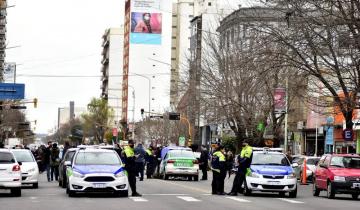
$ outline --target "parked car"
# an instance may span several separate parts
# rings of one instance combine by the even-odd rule
[[[282,197],[285,193],[289,193],[289,197],[294,198],[297,196],[297,179],[291,164],[287,158],[285,154],[275,149],[263,148],[254,148],[253,152],[253,156],[250,168],[251,172],[247,174],[245,183],[244,184],[244,195],[249,196],[255,191],[266,192],[278,192]],[[298,166],[296,163],[294,165]]]
[[[165,155],[160,164],[160,176],[162,176],[165,180],[169,179],[170,176],[174,177],[175,176],[179,176],[186,177],[190,180],[194,179],[194,181],[198,181],[199,175],[199,166],[198,161],[194,154],[191,150],[180,148],[176,149],[172,149],[165,153]]]
[[[31,151],[26,149],[14,149],[12,150],[11,150],[15,157],[17,161],[22,163],[21,167],[22,179],[22,184],[28,185],[32,185],[34,189],[35,188],[38,188],[38,184],[39,170],[37,162],[34,157]]]
[[[327,197],[330,199],[334,198],[336,194],[351,194],[354,199],[358,199],[360,192],[360,155],[346,154],[335,154],[331,155],[330,154],[322,156],[316,169],[313,187],[313,195],[318,197],[321,191],[327,191]]]
[[[293,159],[292,163],[296,163],[299,165],[296,167],[294,167],[294,171],[298,179],[302,179],[302,174],[304,167],[304,161],[306,158],[306,165],[307,169],[306,172],[306,176],[308,181],[312,181],[313,180],[313,176],[316,168],[316,166],[320,159],[320,157],[306,156],[298,156],[294,158]]]
[[[67,166],[65,164],[66,161],[70,161],[71,163],[73,162],[73,158],[76,152],[79,148],[69,148],[65,154],[64,157],[61,161],[59,165],[59,180],[58,178],[59,186],[63,187],[61,188],[66,188],[67,184],[67,179],[66,172]]]
[[[7,149],[0,149],[0,189],[10,189],[12,195],[18,197],[22,196],[21,195],[21,180],[22,182],[21,173],[21,169],[20,167],[22,163],[17,161],[15,157],[11,151]]]
[[[69,197],[75,196],[76,193],[103,192],[110,192],[120,196],[128,196],[128,191],[129,185],[125,170],[120,158],[116,152],[112,150],[86,148],[88,149],[81,149],[77,150],[72,161],[65,161],[65,165],[68,166],[67,171],[67,189],[66,191]]]

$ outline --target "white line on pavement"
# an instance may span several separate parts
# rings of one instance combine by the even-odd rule
[[[304,202],[293,200],[282,198],[277,198],[280,200],[291,203],[296,204],[303,204]]]
[[[135,202],[147,202],[148,200],[144,198],[138,197],[130,197],[130,199],[131,199]]]
[[[240,202],[248,203],[251,202],[251,201],[239,198],[235,197],[225,197],[228,199],[234,200]]]
[[[192,197],[186,196],[176,196],[179,198],[188,202],[198,202],[201,201]]]
[[[145,196],[185,196],[189,194],[187,194],[142,194]]]
[[[37,197],[30,197],[31,200],[33,200],[37,199]]]

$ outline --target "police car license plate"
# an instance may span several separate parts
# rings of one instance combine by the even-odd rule
[[[353,186],[351,187],[356,188],[360,188],[360,183],[353,183]]]
[[[106,186],[106,185],[101,183],[100,183],[93,184],[93,187],[96,188],[105,188]]]
[[[271,185],[280,185],[280,182],[278,181],[268,181],[268,184]]]

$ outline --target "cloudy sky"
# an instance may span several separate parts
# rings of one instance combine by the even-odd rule
[[[6,62],[17,62],[17,82],[26,84],[26,99],[39,98],[38,108],[34,109],[32,105],[28,105],[27,114],[29,120],[37,120],[36,133],[46,133],[57,125],[57,108],[67,106],[70,100],[74,100],[76,106],[86,106],[92,97],[100,97],[100,78],[48,78],[29,77],[33,75],[100,75],[101,61],[101,52],[102,36],[106,28],[119,26],[122,22],[122,13],[123,7],[120,0],[8,0],[8,5],[17,5],[7,10],[7,37],[8,47],[20,46],[6,51]]]

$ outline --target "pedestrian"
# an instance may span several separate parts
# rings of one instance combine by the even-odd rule
[[[242,144],[242,149],[240,155],[238,155],[237,160],[237,168],[236,175],[234,179],[232,189],[230,193],[227,194],[230,195],[235,196],[238,194],[236,193],[241,193],[243,192],[242,185],[244,183],[246,176],[250,171],[250,167],[252,159],[253,152],[252,148],[249,144],[249,140],[244,140]]]
[[[154,174],[157,162],[156,157],[155,151],[154,151],[152,146],[150,146],[146,151],[146,174],[148,179],[149,179],[153,178],[153,174]]]
[[[125,168],[128,174],[128,181],[132,192],[132,196],[142,196],[136,190],[136,167],[135,160],[137,156],[134,151],[134,142],[133,140],[129,140],[128,142],[128,146],[126,146],[124,150]]]
[[[51,156],[52,142],[50,141],[49,140],[48,145],[44,150],[43,158],[43,162],[44,170],[46,170],[47,174],[47,178],[48,182],[52,181],[50,179],[50,173],[51,169],[50,162],[51,157],[49,156]]]
[[[136,166],[137,172],[136,170],[136,175],[139,176],[140,174],[140,181],[143,181],[144,177],[145,158],[146,153],[143,146],[141,142],[137,145],[137,146],[134,151],[135,151],[135,155],[139,156],[135,159]]]
[[[292,156],[292,152],[290,149],[288,152],[287,150],[286,156],[290,162],[291,164],[293,160]]]
[[[59,173],[59,168],[60,160],[59,155],[60,151],[57,145],[57,143],[54,143],[51,149],[50,159],[51,173],[51,180],[52,182],[55,175],[55,180],[58,181]]]
[[[224,147],[221,145],[217,145],[213,154],[212,153],[211,168],[213,172],[212,189],[212,194],[223,195],[225,195],[224,190],[224,182],[226,175],[226,170],[225,161],[226,161],[224,153],[225,153]]]
[[[207,175],[208,163],[209,155],[208,150],[207,150],[205,145],[202,145],[201,147],[201,151],[199,163],[200,168],[202,172],[202,179],[200,180],[207,180]]]
[[[70,147],[70,145],[69,141],[65,141],[62,155],[61,159],[63,159],[67,151]]]
[[[227,150],[226,153],[226,169],[228,173],[229,178],[230,177],[232,173],[232,171],[234,164],[234,156],[232,151],[231,150]]]

